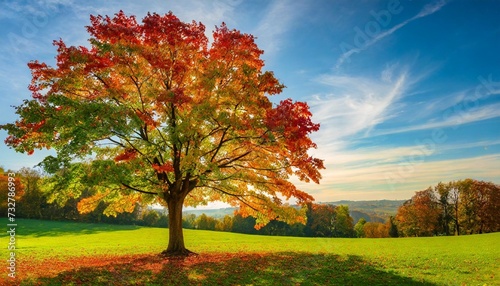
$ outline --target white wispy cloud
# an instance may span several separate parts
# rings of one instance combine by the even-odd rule
[[[180,18],[184,21],[190,21],[194,20],[197,22],[202,22],[206,27],[207,35],[211,38],[212,31],[214,30],[215,26],[220,26],[222,22],[227,23],[230,28],[235,28],[234,26],[237,22],[235,15],[235,13],[242,1],[238,0],[212,1],[201,1],[192,0],[180,2],[173,1],[170,9]]]
[[[311,107],[316,121],[321,122],[322,126],[321,132],[326,137],[328,141],[341,141],[352,135],[369,132],[373,128],[394,116],[397,112],[396,108],[399,100],[411,82],[408,78],[408,72],[402,71],[390,82],[380,79],[375,79],[364,77],[354,77],[348,76],[326,75],[320,76],[317,81],[327,86],[331,87],[331,91],[328,95],[321,97],[320,95],[316,100],[310,101]],[[318,141],[323,141],[320,137]]]
[[[500,155],[495,154],[462,159],[437,160],[437,155],[453,156],[471,148],[484,148],[486,154],[488,147],[499,146],[500,140],[489,140],[460,143],[449,142],[445,139],[433,148],[417,143],[405,146],[373,143],[373,147],[353,148],[359,142],[377,141],[376,136],[385,132],[379,130],[380,125],[399,118],[398,112],[407,104],[405,100],[419,81],[429,75],[410,75],[409,69],[403,69],[397,64],[391,64],[381,71],[379,78],[371,77],[327,75],[321,76],[315,80],[330,88],[326,95],[317,94],[310,102],[315,122],[321,122],[321,129],[313,140],[318,143],[318,149],[310,154],[325,160],[326,170],[322,171],[323,178],[320,185],[306,184],[294,180],[298,187],[310,193],[319,201],[338,199],[408,199],[417,191],[436,184],[440,181],[450,181],[469,177],[492,181],[500,179]],[[453,112],[453,106],[460,104],[470,95],[470,89],[463,92],[456,92],[435,101],[429,113],[433,116],[442,115],[445,110],[452,110],[443,120],[399,128],[390,131],[393,133],[426,128],[449,127],[499,116],[500,103],[471,108],[465,112]],[[495,90],[483,96],[488,97],[497,92]],[[482,167],[476,168],[479,163]]]
[[[295,20],[303,14],[305,8],[305,4],[297,1],[274,1],[270,3],[268,8],[263,17],[260,21],[256,29],[251,33],[256,36],[259,44],[259,47],[265,51],[267,55],[272,54],[280,50],[280,46],[282,45],[283,37],[293,26]]]
[[[320,185],[307,184],[300,182],[294,182],[299,188],[311,193],[317,201],[348,199],[360,200],[367,199],[409,199],[415,192],[437,184],[441,181],[445,182],[467,178],[471,178],[500,183],[500,154],[494,154],[467,158],[433,161],[428,157],[412,164],[406,162],[382,164],[377,158],[372,165],[365,164],[361,166],[347,166],[343,164],[334,164],[330,167],[335,169],[325,171]],[[378,158],[377,154],[370,152],[369,157]],[[391,155],[389,150],[378,159],[383,159],[383,155]]]
[[[315,100],[309,101],[315,122],[321,122],[321,131],[314,135],[314,140],[319,147],[310,154],[325,160],[326,169],[322,173],[324,179],[320,186],[303,186],[314,195],[322,195],[329,191],[329,187],[323,188],[323,186],[333,186],[344,181],[336,179],[348,174],[344,172],[358,172],[359,176],[357,180],[363,177],[363,170],[368,170],[378,164],[390,164],[394,163],[410,151],[412,147],[406,147],[387,149],[379,149],[367,148],[360,150],[353,150],[351,146],[356,140],[364,138],[372,129],[390,119],[396,114],[402,98],[405,92],[413,83],[409,76],[408,70],[399,68],[395,65],[391,65],[381,72],[380,78],[360,77],[351,76],[325,75],[320,76],[315,80],[327,88],[326,95],[317,95]]]
[[[186,0],[181,2],[175,1],[150,0],[147,5],[139,1],[120,1],[118,6],[116,1],[103,2],[101,1],[90,1],[83,3],[72,1],[68,1],[67,5],[69,10],[73,12],[71,16],[72,20],[67,22],[71,29],[67,28],[59,31],[67,39],[72,39],[77,45],[81,44],[85,44],[88,37],[84,26],[89,25],[89,15],[105,15],[112,16],[122,10],[128,15],[135,15],[138,22],[141,22],[143,17],[150,13],[164,14],[171,11],[182,21],[187,22],[195,21],[203,23],[206,28],[206,36],[212,41],[212,31],[224,21],[232,28],[237,21],[235,17],[235,12],[243,1],[239,0],[207,1]],[[45,0],[48,1],[65,1],[63,0]],[[70,35],[64,32],[71,31]]]
[[[471,109],[467,109],[463,107],[449,108],[439,113],[439,117],[433,119],[428,122],[420,124],[412,125],[386,130],[379,130],[371,135],[385,135],[432,129],[447,128],[456,129],[463,125],[484,120],[500,117],[500,103],[496,103],[477,107]]]
[[[362,46],[355,47],[345,52],[341,55],[337,61],[335,68],[337,69],[341,67],[344,62],[350,58],[353,54],[358,53],[365,50],[376,43],[385,38],[391,35],[398,30],[402,28],[408,24],[416,20],[427,16],[435,13],[441,9],[442,7],[446,5],[446,1],[441,0],[435,3],[426,5],[418,14],[408,19],[401,23],[396,25],[390,29],[379,33],[370,39]]]
[[[432,159],[435,154],[456,154],[472,148],[481,148],[485,150],[500,145],[500,140],[484,140],[475,142],[461,143],[448,142],[445,134],[442,135],[443,141],[432,146],[426,145],[416,140],[413,145],[401,146],[395,146],[389,145],[359,148],[349,148],[346,144],[342,144],[320,147],[319,151],[315,155],[325,160],[329,168],[324,172],[327,178],[342,176],[339,170],[359,170],[359,172],[367,168],[369,169],[376,166],[379,168],[393,167],[405,162],[409,162],[413,164],[419,164]]]
[[[500,145],[500,139],[496,139],[498,140],[485,140],[473,142],[464,143],[456,144],[451,144],[439,147],[440,151],[453,151],[462,150],[470,148],[479,148],[477,147],[484,148],[488,148],[493,146]]]

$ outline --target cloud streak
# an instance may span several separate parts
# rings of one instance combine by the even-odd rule
[[[434,161],[428,160],[412,166],[404,166],[398,163],[389,163],[383,164],[378,160],[358,166],[348,166],[344,164],[332,165],[333,171],[327,169],[320,185],[313,185],[300,182],[295,182],[299,188],[312,194],[317,201],[328,201],[346,199],[354,200],[373,199],[408,199],[417,191],[422,190],[441,181],[449,181],[467,178],[498,182],[500,166],[500,154],[489,155],[466,158]],[[376,157],[379,150],[374,150],[365,155]],[[387,155],[390,149],[382,150]],[[481,162],[481,168],[478,168],[478,162]],[[397,153],[405,149],[401,148]],[[384,159],[381,155],[379,159]]]
[[[421,124],[406,126],[398,128],[386,130],[380,130],[371,135],[377,136],[394,134],[425,130],[443,128],[450,128],[455,129],[462,125],[476,122],[500,117],[500,103],[497,103],[475,108],[467,111],[460,109],[455,110],[452,108],[443,111],[441,117],[429,122]]]
[[[303,14],[305,8],[303,4],[295,1],[272,1],[263,17],[260,21],[256,29],[251,33],[256,36],[260,46],[264,50],[266,54],[273,54],[280,50],[283,39],[283,35],[287,33],[291,29],[296,18]]]
[[[345,52],[341,55],[337,61],[335,68],[339,69],[345,61],[349,59],[353,54],[359,53],[367,49],[381,40],[391,35],[395,32],[412,22],[416,20],[427,16],[435,13],[441,9],[442,7],[446,5],[446,1],[441,0],[433,4],[429,4],[424,7],[418,14],[386,31],[380,33],[375,36],[367,41],[364,46],[358,47],[353,48]]]
[[[469,94],[468,90],[451,94],[442,100],[437,100],[427,115],[444,116],[442,120],[396,128],[389,130],[378,130],[383,123],[402,124],[398,120],[403,118],[410,119],[406,113],[400,113],[408,103],[407,99],[413,87],[426,76],[410,75],[409,69],[401,69],[398,64],[392,64],[381,71],[380,78],[329,74],[318,77],[316,81],[327,87],[327,92],[315,95],[315,100],[309,101],[316,121],[321,123],[321,129],[314,139],[318,144],[318,149],[311,154],[325,160],[326,170],[322,171],[323,177],[320,185],[312,185],[294,181],[300,188],[310,193],[319,201],[328,201],[344,199],[406,199],[411,197],[414,193],[443,180],[455,180],[469,177],[491,181],[498,180],[500,165],[500,155],[496,154],[484,155],[490,153],[487,148],[497,149],[500,144],[500,140],[487,140],[454,144],[446,141],[431,149],[417,144],[404,146],[378,143],[375,136],[427,129],[448,127],[455,128],[459,125],[486,119],[499,117],[500,103],[482,106],[476,105],[465,112],[454,112],[454,105],[461,104]],[[441,160],[436,158],[454,158],[456,154],[478,148],[483,150],[482,156]],[[413,154],[418,154],[416,161],[408,160]],[[355,147],[358,143],[362,143],[362,148]],[[481,162],[481,168],[477,168],[477,163]],[[365,147],[368,142],[372,147]]]
[[[362,133],[367,134],[376,126],[391,118],[397,113],[395,108],[398,101],[410,84],[407,71],[404,71],[395,77],[394,81],[377,80],[364,77],[358,77],[327,75],[320,76],[317,81],[331,88],[330,94],[324,97],[319,97],[315,100],[310,102],[314,114],[315,120],[322,123],[322,134],[328,134],[328,141],[346,140],[354,135],[358,135]]]
[[[356,173],[360,176],[357,180],[365,175],[363,170],[368,170],[378,164],[385,165],[394,163],[410,151],[412,147],[406,147],[387,149],[381,149],[365,148],[361,150],[353,150],[352,145],[355,141],[365,138],[370,131],[378,125],[384,123],[396,114],[402,98],[405,92],[413,83],[409,78],[409,72],[405,69],[397,69],[397,65],[391,65],[381,72],[380,78],[328,75],[322,75],[315,80],[328,89],[327,95],[317,95],[315,100],[309,101],[315,121],[321,123],[321,128],[319,133],[315,135],[314,141],[318,144],[318,149],[311,154],[324,159],[327,168],[323,173],[324,179],[319,189],[314,189],[318,186],[305,186],[313,195],[328,196],[328,186],[325,190],[324,185],[335,186],[343,183],[341,177],[348,175],[352,178]]]

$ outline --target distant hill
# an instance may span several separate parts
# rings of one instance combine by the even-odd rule
[[[219,209],[204,209],[196,210],[198,209],[191,210],[187,210],[183,211],[183,215],[192,214],[196,214],[194,215],[198,216],[204,213],[208,216],[215,218],[221,218],[225,216],[225,215],[229,215],[232,216],[237,208],[221,208]]]
[[[407,200],[384,200],[362,201],[358,201],[340,200],[342,201],[326,202],[322,202],[322,204],[341,205],[346,205],[348,206],[355,223],[363,216],[367,221],[378,222],[384,222],[391,216],[396,215],[398,208]]]
[[[368,222],[378,222],[382,223],[386,222],[386,221],[389,216],[376,214],[374,213],[368,213],[356,210],[350,210],[350,214],[353,219],[353,222],[356,223],[360,220],[359,219],[363,218]]]
[[[366,212],[381,214],[394,215],[396,214],[398,209],[406,200],[384,200],[362,201],[358,201],[340,200],[342,201],[327,202],[327,204],[340,205],[348,205],[350,210],[358,210]]]
[[[355,223],[363,216],[367,221],[378,222],[385,222],[390,216],[394,216],[397,212],[398,208],[407,200],[385,200],[363,201],[358,201],[340,200],[342,201],[325,202],[321,202],[321,204],[341,205],[346,205],[348,206]],[[187,210],[183,212],[184,215],[191,214],[198,216],[204,213],[208,216],[216,218],[221,218],[227,215],[232,216],[237,208],[222,208],[218,209],[201,209]]]

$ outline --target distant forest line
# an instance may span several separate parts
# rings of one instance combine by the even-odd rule
[[[349,206],[350,214],[356,223],[362,217],[369,222],[384,222],[391,216],[396,215],[399,207],[408,200],[370,200],[360,201],[340,200],[342,201],[320,202],[317,204],[335,205],[333,206],[344,205]],[[207,209],[192,209],[183,211],[183,215],[195,214],[193,215],[199,216],[203,214],[218,219],[223,217],[226,215],[233,215],[238,208],[227,207],[229,208]]]
[[[259,229],[254,228],[256,219],[250,216],[244,217],[236,212],[237,208],[228,208],[208,210],[188,210],[183,212],[183,227],[189,229],[214,230],[253,234],[289,236],[338,237],[389,237],[412,236],[458,235],[500,231],[499,219],[500,215],[500,186],[493,183],[468,179],[445,184],[440,183],[423,191],[418,192],[409,200],[342,201],[308,204],[305,210],[307,221],[305,225],[300,223],[290,224],[277,220],[273,220],[265,226]],[[68,198],[63,204],[50,198],[54,195],[41,189],[42,177],[36,170],[24,168],[17,173],[16,218],[78,221],[83,222],[139,225],[158,227],[168,227],[168,212],[137,204],[132,213],[122,212],[115,217],[103,215],[106,205],[102,200],[93,211],[82,215],[78,210],[78,203],[85,195],[80,198]],[[1,195],[0,212],[5,216],[7,212],[7,196],[8,180],[3,171],[0,180]]]

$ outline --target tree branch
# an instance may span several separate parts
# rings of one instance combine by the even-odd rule
[[[244,153],[239,156],[236,157],[231,159],[228,161],[224,163],[219,165],[218,168],[224,168],[226,167],[233,162],[237,161],[238,160],[243,158],[251,153],[253,151],[248,151]]]
[[[257,212],[261,212],[259,210],[252,206],[247,202],[243,199],[241,198],[246,196],[242,195],[232,194],[227,192],[222,189],[215,187],[206,185],[202,186],[205,187],[213,189],[227,195],[234,197],[241,202],[250,208]]]
[[[145,191],[139,189],[131,186],[127,184],[123,183],[120,183],[127,188],[128,188],[135,191],[146,194],[158,195],[158,193]]]
[[[213,162],[217,154],[225,142],[224,138],[226,134],[230,127],[229,125],[228,127],[224,129],[222,134],[221,139],[217,147],[215,148],[213,156],[212,156],[210,161]]]

